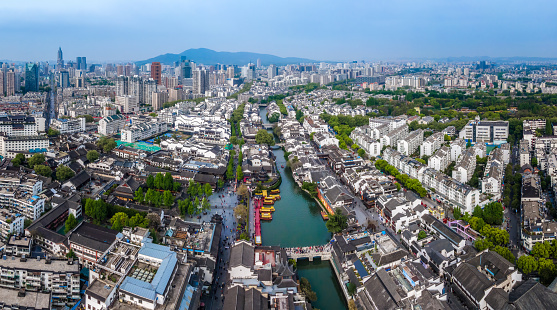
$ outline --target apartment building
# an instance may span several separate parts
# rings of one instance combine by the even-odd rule
[[[428,159],[428,167],[432,168],[438,171],[444,171],[449,165],[451,161],[450,160],[450,151],[449,147],[445,146],[444,146],[435,152],[435,154]]]
[[[468,149],[464,154],[459,157],[457,161],[454,169],[452,172],[452,177],[459,182],[464,183],[468,182],[471,178],[475,170],[476,166],[476,156],[472,149]]]
[[[389,146],[396,147],[399,140],[405,139],[407,137],[408,133],[408,125],[404,122],[401,123],[403,124],[399,126],[390,131],[385,135],[381,137],[381,140],[382,146]]]
[[[8,136],[33,136],[38,134],[39,128],[36,118],[25,115],[8,115],[0,117],[0,132]]]
[[[121,141],[132,143],[140,140],[144,140],[149,138],[163,133],[169,130],[168,123],[147,122],[145,123],[135,124],[129,127],[127,127],[121,130]]]
[[[367,133],[365,129],[369,129],[369,126],[361,126],[363,127],[358,127],[353,130],[350,135],[350,138],[363,149],[364,149],[369,156],[373,156],[375,157],[380,155],[382,147],[381,143],[378,139],[374,138]],[[315,135],[314,138],[315,141]]]
[[[57,130],[62,134],[71,134],[85,131],[85,126],[86,122],[85,118],[81,118],[71,119],[58,119],[52,120],[50,127]]]
[[[521,206],[522,222],[521,239],[523,247],[529,251],[531,251],[535,243],[554,240],[557,236],[557,223],[549,220],[548,214],[549,210],[545,207],[542,197],[541,181],[539,175],[532,173],[524,173],[522,179],[522,187]]]
[[[121,96],[116,96],[115,101],[115,105],[119,107],[120,111],[125,114],[129,114],[139,112],[139,98],[135,96],[131,95],[125,95]]]
[[[111,135],[117,133],[122,129],[124,128],[126,122],[126,118],[122,115],[120,114],[117,114],[109,116],[103,118],[99,121],[98,132],[103,135]]]
[[[44,213],[45,200],[38,196],[24,190],[12,188],[0,188],[0,206],[1,206],[22,215],[31,220],[34,220],[40,217],[43,211]]]
[[[321,132],[327,132],[328,130],[328,125],[323,121],[317,118],[315,119],[310,118],[312,117],[306,117],[305,119],[304,117],[303,128],[304,128],[308,134]]]
[[[420,147],[420,157],[427,156],[432,156],[435,152],[438,148],[439,149],[444,141],[444,134],[439,132],[433,134],[425,139]]]
[[[25,217],[15,211],[11,211],[1,210],[0,213],[0,234],[2,238],[7,239],[11,234],[20,236],[19,235],[23,234],[24,228],[24,223]]]
[[[422,143],[424,138],[424,134],[422,128],[417,130],[413,131],[404,139],[398,140],[397,145],[397,150],[401,153],[408,156],[412,155],[419,147]]]
[[[0,287],[15,289],[24,289],[28,291],[46,292],[50,292],[52,297],[53,306],[63,306],[67,305],[71,306],[81,299],[80,294],[80,267],[78,263],[66,260],[41,259],[27,258],[20,258],[3,256],[0,260]]]
[[[483,193],[488,193],[496,195],[501,194],[503,188],[502,187],[503,180],[505,168],[505,163],[503,157],[503,152],[500,148],[495,148],[490,154],[485,168],[484,173],[481,184]]]
[[[465,152],[467,142],[462,139],[458,138],[454,140],[453,140],[450,145],[450,160],[453,161],[457,161],[460,156]]]
[[[481,121],[478,116],[475,120],[470,120],[461,131],[459,134],[459,138],[464,139],[473,143],[493,143],[498,144],[505,143],[507,140],[509,132],[509,125],[508,121]]]
[[[4,157],[8,156],[11,151],[18,151],[41,150],[46,150],[49,146],[49,142],[48,137],[44,136],[10,136],[0,135],[0,155]]]

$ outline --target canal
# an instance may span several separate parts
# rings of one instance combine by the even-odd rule
[[[295,247],[322,245],[330,241],[331,237],[320,214],[321,208],[314,200],[295,183],[291,170],[286,164],[283,150],[273,150],[276,160],[277,168],[282,178],[282,182],[279,188],[281,197],[274,205],[275,209],[272,221],[262,222],[262,244],[268,246]],[[334,309],[347,309],[346,302],[331,265],[328,261],[316,260],[312,262],[300,260],[297,265],[299,276],[308,279],[317,295],[318,300],[312,303],[313,307],[323,310]],[[266,109],[262,107],[260,114],[263,122],[268,123],[266,115]]]

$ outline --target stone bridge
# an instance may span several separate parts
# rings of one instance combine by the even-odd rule
[[[313,261],[314,258],[319,258],[322,260],[331,260],[332,244],[325,244],[327,245],[319,246],[297,247],[285,248],[288,258],[296,260],[301,259],[309,259],[309,261]]]

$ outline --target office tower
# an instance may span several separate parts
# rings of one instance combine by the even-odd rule
[[[119,75],[116,79],[116,96],[121,96],[128,95],[128,88],[129,86],[128,81],[128,77],[121,75]]]
[[[60,70],[64,67],[63,54],[61,48],[62,47],[59,47],[57,61],[56,69],[59,70]]]
[[[143,85],[143,81],[141,77],[137,76],[132,76],[134,77],[129,77],[128,82],[128,95],[134,96],[138,99],[138,103],[141,104],[145,104],[144,100]]]
[[[25,67],[25,91],[28,92],[38,92],[39,88],[39,72],[38,65],[34,63],[27,63]]]
[[[162,82],[161,75],[161,66],[160,62],[152,62],[151,67],[151,78],[153,78],[157,83],[159,86]]]
[[[260,68],[261,66],[261,59],[257,59],[257,68]]]
[[[233,66],[229,66],[227,69],[227,78],[232,79],[233,79],[235,75],[234,68]]]
[[[193,93],[195,94],[204,95],[207,89],[208,91],[209,88],[209,73],[207,70],[199,68],[193,71]]]
[[[129,76],[130,77],[134,75],[133,65],[132,64],[128,64],[124,66],[124,74],[125,76]]]
[[[86,57],[77,57],[76,60],[77,65],[76,69],[86,71],[87,69]]]
[[[59,84],[61,88],[65,88],[70,87],[69,72],[64,70],[59,72]]]
[[[6,73],[6,96],[10,96],[15,95],[16,83],[16,75],[12,68],[11,70]]]
[[[144,80],[143,83],[143,99],[145,104],[152,104],[152,94],[157,91],[157,85],[155,80],[154,79],[150,79],[148,80]]]
[[[116,75],[119,76],[125,75],[124,74],[124,66],[120,65],[117,65],[116,71]]]
[[[192,76],[192,69],[191,64],[189,60],[183,60],[181,63],[180,67],[181,71],[180,74],[182,79],[187,78],[191,78]]]
[[[268,77],[269,79],[273,78],[278,75],[278,67],[276,65],[272,64],[268,67]]]
[[[75,76],[75,87],[78,88],[84,88],[85,86],[85,72],[82,70],[77,70]]]

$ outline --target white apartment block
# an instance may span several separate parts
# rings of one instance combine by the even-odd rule
[[[433,155],[436,150],[439,149],[444,141],[444,134],[440,132],[436,133],[435,133],[430,136],[426,138],[420,147],[420,157]]]
[[[126,121],[125,117],[123,115],[119,114],[115,114],[115,115],[108,116],[101,119],[99,122],[98,130],[100,134],[105,135],[111,135],[117,133],[124,128]]]
[[[442,172],[443,171],[448,167],[451,161],[450,160],[450,149],[446,146],[444,146],[437,150],[435,154],[429,158],[428,163],[428,167]]]
[[[480,121],[479,117],[477,117],[476,120],[472,120],[467,123],[463,129],[459,132],[459,138],[475,143],[491,143],[500,144],[506,142],[508,137],[509,131],[509,125],[508,121]]]
[[[15,211],[20,214],[31,220],[35,220],[40,217],[44,210],[45,203],[45,199],[41,198],[38,196],[20,189],[1,188],[0,191],[0,206],[11,211]]]
[[[404,139],[407,137],[408,133],[408,125],[404,122],[402,122],[402,126],[397,127],[394,129],[390,131],[385,135],[381,137],[381,140],[382,146],[389,146],[396,147],[399,140]]]
[[[126,128],[122,129],[121,134],[121,141],[132,143],[141,140],[147,139],[154,136],[161,134],[169,130],[169,127],[167,123],[147,122],[146,123],[136,124]]]
[[[378,118],[370,118],[369,121],[369,127],[371,128],[375,128],[379,127],[383,125],[387,125],[389,129],[389,131],[391,131],[406,124],[405,120],[401,118],[397,119],[397,118],[388,119]]]
[[[366,126],[361,126],[363,127],[358,127],[353,130],[350,135],[350,138],[364,150],[370,156],[376,157],[380,155],[382,147],[381,142],[369,136],[365,131],[364,127],[370,128]],[[315,135],[314,138],[315,140]]]
[[[496,195],[500,194],[502,191],[502,184],[504,175],[505,165],[503,157],[503,151],[497,148],[490,153],[485,169],[481,184],[483,193],[488,193]]]
[[[452,172],[452,177],[459,182],[464,183],[468,182],[471,178],[473,174],[476,167],[476,155],[471,149],[467,151],[462,155],[461,155],[457,161],[455,168]]]
[[[412,155],[418,148],[422,143],[424,134],[422,129],[419,129],[412,132],[404,139],[398,141],[397,144],[397,150],[401,153],[408,156]]]
[[[10,151],[26,151],[38,149],[45,149],[49,147],[49,139],[45,136],[15,136],[7,137],[9,136],[0,135],[0,155],[6,157]]]
[[[307,118],[304,118],[303,127],[309,134],[313,133],[322,132],[327,132],[328,130],[328,125],[323,121],[319,119],[313,119],[309,117],[305,117]]]
[[[15,212],[10,212],[2,210],[0,213],[0,236],[6,240],[10,234],[18,235],[22,235],[24,232],[24,223],[25,217]]]
[[[139,112],[139,104],[138,100],[139,100],[136,96],[126,95],[122,96],[116,96],[115,100],[115,104],[119,107],[121,112],[127,114]]]
[[[85,130],[86,119],[82,117],[83,118],[71,119],[58,119],[52,120],[51,125],[52,128],[59,131],[62,134],[71,134],[80,132],[84,132]]]
[[[32,136],[36,135],[39,130],[39,126],[36,119],[32,117],[25,115],[7,115],[0,117],[0,133],[3,133],[7,136]]]
[[[467,142],[462,139],[458,138],[454,140],[453,140],[450,145],[450,160],[453,161],[457,161],[460,156],[465,152],[466,148],[466,143]]]
[[[34,259],[30,258],[22,259],[11,256],[0,260],[0,285],[4,287],[15,289],[25,288],[30,291],[36,291],[51,292],[53,306],[65,306],[66,303],[70,304],[74,304],[81,299],[80,294],[80,265],[76,262],[69,263],[68,260]]]

